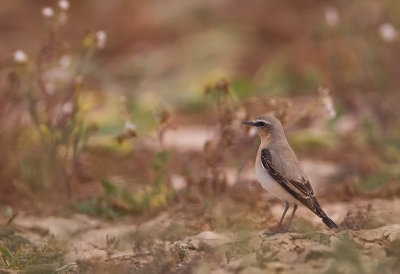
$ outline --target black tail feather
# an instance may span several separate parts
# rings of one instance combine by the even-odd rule
[[[336,224],[328,217],[326,216],[327,217],[323,217],[322,220],[325,224],[327,226],[332,229],[333,228],[338,228]]]

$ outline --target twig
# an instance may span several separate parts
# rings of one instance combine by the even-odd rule
[[[17,216],[19,212],[18,211],[14,213],[8,220],[6,224],[6,226],[10,225],[12,222]]]

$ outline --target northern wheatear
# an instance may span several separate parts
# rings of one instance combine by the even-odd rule
[[[302,167],[298,159],[286,139],[282,125],[278,119],[272,115],[265,115],[250,121],[242,122],[245,124],[256,128],[261,139],[261,143],[256,157],[255,168],[257,177],[263,188],[281,200],[285,207],[276,231],[280,230],[283,220],[288,209],[292,203],[293,209],[287,230],[291,223],[299,202],[307,207],[319,217],[330,228],[337,228],[337,226],[325,213],[320,206],[315,196],[310,183],[304,172]]]

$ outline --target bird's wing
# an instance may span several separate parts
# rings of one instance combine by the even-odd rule
[[[281,174],[277,168],[273,164],[271,153],[269,149],[266,148],[261,150],[261,162],[263,166],[272,178],[274,179],[287,191],[297,200],[307,207],[321,218],[325,217],[326,215],[321,208],[314,194],[313,190],[309,181],[303,175],[300,180],[286,177]]]

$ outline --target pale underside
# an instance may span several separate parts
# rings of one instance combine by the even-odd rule
[[[290,204],[299,203],[294,197],[279,184],[276,180],[272,178],[266,170],[260,164],[256,164],[255,167],[257,177],[263,188],[276,197],[281,200],[289,203]]]

